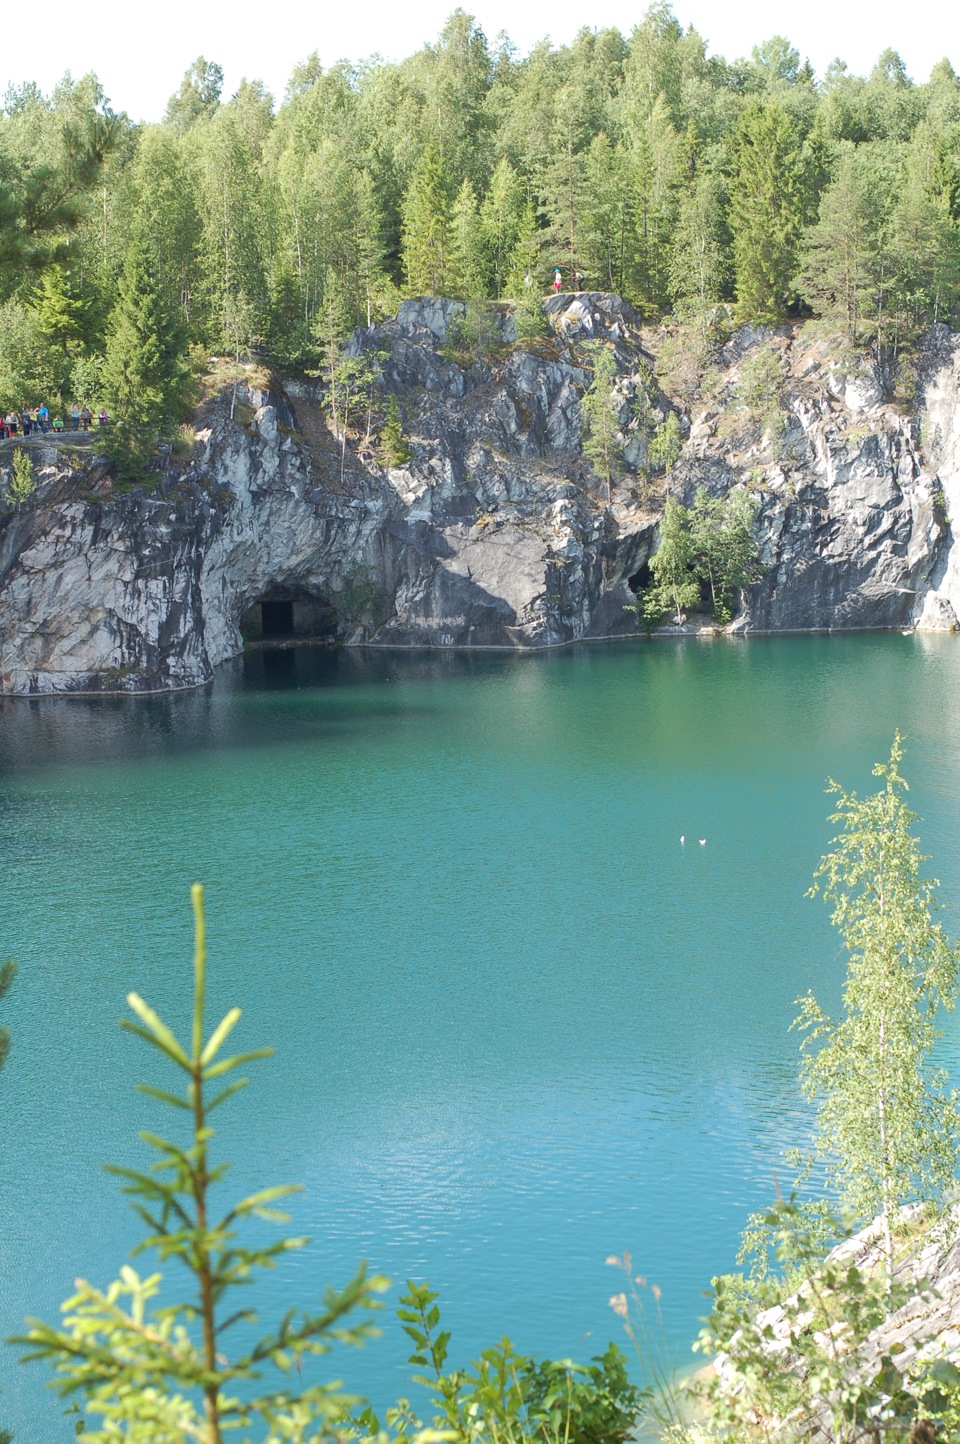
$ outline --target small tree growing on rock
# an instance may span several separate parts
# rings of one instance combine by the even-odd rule
[[[404,433],[399,403],[395,394],[391,393],[387,403],[385,420],[381,428],[380,437],[381,455],[384,465],[390,468],[404,466],[411,460],[411,449]]]
[[[652,468],[668,475],[679,458],[683,444],[677,412],[670,411],[663,422],[655,430],[649,441],[648,450],[648,460]]]
[[[810,993],[803,1000],[795,1025],[804,1032],[801,1076],[804,1093],[818,1104],[817,1148],[846,1206],[859,1218],[881,1216],[888,1273],[893,1265],[892,1222],[901,1204],[913,1199],[940,1199],[953,1182],[960,1153],[960,1096],[947,1088],[944,1069],[930,1067],[929,1055],[940,1034],[934,1018],[941,1007],[951,1010],[956,1003],[960,950],[947,939],[938,917],[937,881],[920,877],[924,857],[911,830],[915,817],[903,799],[908,786],[898,770],[904,747],[897,732],[888,761],[873,768],[883,787],[864,799],[832,782],[829,790],[840,798],[831,820],[842,828],[817,870],[812,894],[822,890],[849,957],[841,1020],[833,1022]]]
[[[12,462],[12,474],[8,489],[8,496],[18,509],[32,500],[36,491],[36,482],[32,459],[25,450],[19,448],[14,451]]]
[[[724,624],[732,620],[738,599],[742,601],[745,589],[761,579],[764,570],[755,533],[758,506],[754,498],[744,489],[737,489],[724,498],[712,498],[704,488],[699,488],[694,501],[691,524],[699,574],[709,586],[714,616]]]
[[[676,624],[682,625],[685,608],[698,606],[700,589],[695,569],[694,542],[687,509],[673,497],[668,497],[660,524],[658,548],[649,565],[655,583],[646,593],[641,604],[643,617],[649,625],[656,625],[669,608],[673,611]]]
[[[588,347],[593,363],[593,376],[581,402],[581,411],[585,424],[582,448],[597,475],[605,482],[608,504],[612,499],[612,481],[622,470],[623,448],[619,427],[617,398],[614,388],[617,373],[615,357],[602,343],[594,342]]]

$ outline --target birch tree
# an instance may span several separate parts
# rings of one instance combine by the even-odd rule
[[[822,892],[849,958],[841,1018],[834,1022],[809,993],[794,1024],[803,1031],[801,1078],[804,1094],[818,1104],[816,1147],[845,1206],[860,1219],[881,1215],[889,1274],[893,1256],[893,1227],[898,1207],[910,1199],[939,1199],[954,1179],[960,1139],[957,1091],[947,1089],[944,1070],[931,1066],[930,1053],[940,1033],[936,1019],[939,1008],[952,1009],[956,1000],[960,949],[949,941],[938,918],[937,881],[920,876],[925,858],[911,829],[916,819],[903,800],[908,785],[899,772],[904,746],[897,732],[888,761],[873,768],[884,785],[865,799],[832,781],[829,790],[839,798],[831,819],[841,830],[817,869],[812,893]]]

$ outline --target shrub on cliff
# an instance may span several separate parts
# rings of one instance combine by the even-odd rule
[[[19,447],[13,454],[11,479],[8,486],[8,498],[19,508],[33,499],[36,491],[36,484],[33,463],[28,453]]]

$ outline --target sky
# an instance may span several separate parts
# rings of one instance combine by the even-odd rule
[[[61,0],[49,0],[32,24],[13,28],[13,39],[0,53],[1,87],[33,79],[48,92],[68,68],[76,78],[92,69],[97,74],[115,110],[125,110],[136,120],[158,120],[187,67],[200,54],[224,67],[226,98],[243,78],[262,79],[279,100],[294,65],[316,49],[325,67],[344,57],[355,61],[376,52],[398,60],[436,37],[457,0],[356,0],[318,6],[298,0],[278,0],[277,9],[247,0],[167,0],[160,5],[130,5],[128,0],[95,0],[83,7]],[[731,58],[748,55],[754,43],[783,33],[821,75],[834,56],[842,57],[855,73],[867,73],[884,47],[898,50],[915,80],[925,81],[933,64],[945,54],[960,72],[960,9],[954,5],[921,0],[910,6],[894,0],[839,4],[834,0],[806,0],[801,6],[781,0],[673,0],[681,25],[693,24],[706,38],[710,51]],[[598,0],[587,7],[572,0],[554,0],[549,6],[529,0],[461,0],[491,38],[504,29],[522,54],[547,34],[558,44],[569,42],[582,27],[618,26],[627,33],[641,19],[648,0]]]

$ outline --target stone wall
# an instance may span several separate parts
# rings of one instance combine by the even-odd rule
[[[745,483],[761,498],[760,531],[767,570],[735,625],[740,630],[954,625],[960,602],[960,567],[947,517],[960,509],[959,338],[937,327],[924,354],[925,401],[916,416],[900,416],[869,377],[842,374],[826,348],[783,332],[741,331],[726,345],[708,394],[687,395],[655,380],[657,336],[643,333],[636,313],[617,296],[587,292],[546,301],[550,336],[520,347],[510,306],[499,306],[486,337],[457,336],[466,308],[450,300],[405,301],[394,319],[352,337],[347,351],[381,356],[383,387],[397,395],[412,453],[408,466],[389,470],[379,463],[375,437],[351,436],[344,455],[327,422],[316,382],[278,383],[271,392],[246,391],[234,420],[225,396],[197,417],[194,455],[187,465],[166,464],[156,486],[124,488],[97,457],[75,472],[53,446],[35,453],[40,484],[36,504],[18,511],[0,504],[0,690],[10,693],[165,689],[201,684],[244,644],[240,623],[263,598],[294,595],[330,610],[332,630],[348,645],[528,648],[637,633],[629,582],[649,561],[667,488],[690,501],[700,485],[718,495]],[[618,365],[616,398],[627,470],[608,497],[581,452],[580,400],[589,379],[589,342],[610,346]],[[782,376],[776,425],[745,410],[738,399],[745,365],[763,348],[778,355]],[[650,431],[677,412],[685,448],[669,479],[644,477]]]

